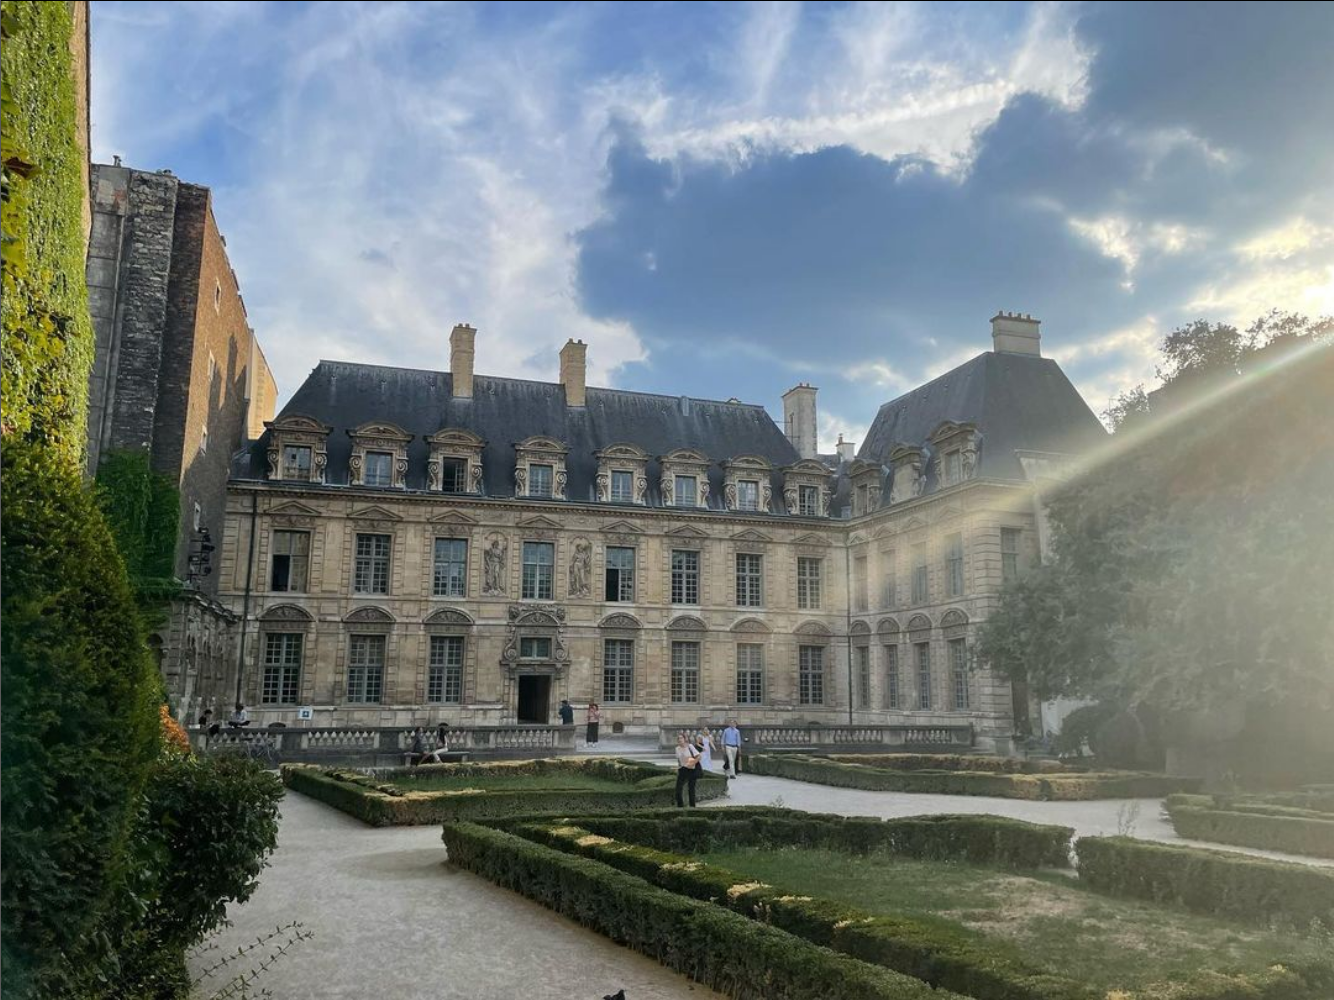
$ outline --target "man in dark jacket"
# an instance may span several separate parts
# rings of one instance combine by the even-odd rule
[[[573,725],[574,721],[574,711],[568,700],[562,699],[558,712],[562,725]]]

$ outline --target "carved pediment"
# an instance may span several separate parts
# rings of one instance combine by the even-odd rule
[[[309,517],[319,516],[321,511],[295,501],[288,501],[267,509],[266,513],[270,515],[279,515]]]
[[[882,619],[877,626],[877,633],[882,636],[890,637],[897,636],[900,630],[899,623],[893,617]]]
[[[387,625],[395,622],[394,616],[382,608],[374,606],[363,606],[352,611],[344,617],[343,621],[348,624],[362,625],[367,624],[382,624]]]
[[[350,438],[370,438],[400,442],[404,443],[411,440],[414,435],[391,423],[371,421],[346,431]]]
[[[444,524],[475,525],[479,523],[476,519],[460,511],[454,510],[450,510],[432,516],[428,519],[431,523]]]
[[[920,632],[929,631],[932,627],[932,623],[929,617],[919,614],[912,617],[908,622],[908,631],[913,632]]]
[[[869,635],[871,630],[867,622],[859,620],[852,623],[849,628],[849,634],[854,636],[863,635]]]
[[[849,545],[854,546],[864,544],[868,539],[868,535],[862,531],[858,531],[851,534],[849,538]]]
[[[805,533],[793,539],[793,544],[810,547],[828,547],[832,544],[825,536],[815,533]]]
[[[559,522],[543,515],[537,515],[532,517],[520,520],[516,523],[516,527],[533,530],[541,530],[548,531],[560,529],[563,525]]]
[[[874,463],[861,459],[857,459],[852,462],[849,467],[848,472],[849,477],[855,480],[862,477],[868,477],[872,475],[879,475],[881,472],[881,468],[878,463]]]
[[[966,625],[968,621],[967,615],[959,609],[950,609],[942,616],[941,623],[941,628],[946,628]]]
[[[424,619],[424,624],[428,625],[471,626],[475,623],[470,616],[459,610],[451,608],[442,608],[432,613]]]
[[[758,472],[772,470],[772,463],[761,456],[750,454],[733,457],[722,463],[724,469],[737,471],[748,470]]]
[[[303,608],[293,604],[279,604],[268,609],[260,615],[260,620],[266,622],[273,622],[292,623],[302,625],[313,623],[313,616]]]
[[[401,516],[377,504],[348,513],[348,519],[384,521],[402,521]]]
[[[707,466],[711,464],[711,458],[696,450],[687,448],[675,449],[659,458],[660,462],[666,464],[694,465],[699,464]]]
[[[511,626],[534,627],[562,627],[566,620],[566,609],[562,606],[549,604],[543,605],[510,605],[508,609],[508,620]]]
[[[472,432],[461,428],[443,428],[425,437],[426,441],[431,444],[471,451],[484,448],[487,442],[479,436]]]
[[[547,436],[533,436],[514,444],[516,451],[527,452],[551,452],[563,455],[568,453],[568,449],[563,442]]]
[[[902,526],[903,531],[909,531],[927,527],[927,522],[919,516],[913,516],[906,521]]]
[[[632,615],[624,613],[616,613],[608,616],[599,623],[599,628],[610,629],[640,629],[642,626],[640,621]]]
[[[960,517],[965,513],[959,505],[951,504],[941,509],[935,516],[935,521],[944,521]]]
[[[602,525],[600,529],[603,533],[622,534],[643,534],[643,528],[624,520],[619,520]]]
[[[265,427],[271,430],[321,435],[328,435],[333,428],[311,417],[297,414],[291,414],[278,417],[271,421],[265,422]]]
[[[695,616],[689,615],[680,615],[668,622],[665,629],[672,631],[707,631],[707,626],[703,620]]]
[[[764,533],[754,529],[746,529],[731,536],[733,541],[748,542],[768,542],[772,540],[770,536]]]
[[[610,445],[595,453],[595,457],[602,461],[618,459],[624,459],[638,462],[647,461],[649,456],[642,448],[630,443],[618,443]]]
[[[827,478],[834,473],[821,461],[814,459],[804,459],[785,467],[781,470],[786,474]]]
[[[971,423],[959,423],[949,420],[945,420],[934,429],[928,436],[928,440],[934,444],[939,444],[957,436],[966,435],[972,435],[976,430],[976,426]]]
[[[738,621],[731,627],[731,631],[735,633],[766,634],[773,632],[771,628],[761,620],[754,618],[746,618]]]
[[[682,538],[703,539],[709,537],[707,533],[691,525],[681,525],[668,530],[665,534],[673,537]]]
[[[801,636],[828,638],[832,636],[831,630],[821,622],[813,621],[808,621],[799,626],[794,633]]]

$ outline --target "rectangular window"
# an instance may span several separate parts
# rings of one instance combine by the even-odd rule
[[[626,471],[612,471],[610,484],[611,500],[615,502],[634,502],[634,492],[633,473]]]
[[[824,703],[824,668],[825,646],[799,646],[799,703],[805,705],[818,705]]]
[[[797,600],[799,609],[807,610],[820,609],[822,600],[822,559],[807,557],[799,557],[797,561]]]
[[[699,580],[699,552],[691,550],[673,550],[671,554],[671,604],[690,605],[698,605],[700,601]]]
[[[896,606],[897,600],[897,558],[895,550],[886,550],[881,552],[880,562],[882,571],[881,604],[882,608],[892,608]]]
[[[798,493],[799,504],[798,513],[804,516],[819,516],[821,507],[820,501],[819,488],[814,486],[800,486]]]
[[[759,507],[759,482],[755,480],[738,480],[737,485],[737,509],[743,511],[757,511]]]
[[[915,605],[925,604],[928,600],[928,578],[927,547],[924,543],[912,545],[913,563],[912,588],[912,600]]]
[[[275,530],[273,534],[273,552],[270,590],[277,592],[305,592],[308,587],[308,575],[310,540],[310,533],[305,531]]]
[[[282,479],[296,481],[310,481],[312,472],[312,448],[308,446],[297,446],[289,445],[284,447],[282,461]]]
[[[763,602],[762,571],[762,556],[756,554],[740,553],[736,557],[736,589],[738,606],[747,607],[761,607]]]
[[[524,542],[522,550],[522,586],[521,597],[525,600],[551,600],[553,596],[554,562],[554,544],[546,542]]]
[[[917,667],[918,709],[929,710],[932,706],[930,648],[929,643],[919,643],[914,645]]]
[[[603,684],[602,699],[603,703],[626,704],[633,702],[634,641],[629,639],[605,639],[603,645]]]
[[[949,597],[962,596],[964,589],[963,542],[961,533],[954,533],[946,537],[946,576]]]
[[[757,705],[763,702],[763,646],[759,644],[738,644],[737,649],[737,675],[736,700],[738,704]]]
[[[904,707],[902,697],[901,679],[897,645],[886,645],[884,648],[886,668],[886,683],[884,693],[885,707],[891,709],[900,709]]]
[[[462,539],[436,538],[434,542],[433,583],[433,596],[460,598],[466,597],[467,541]]]
[[[673,642],[671,649],[671,699],[673,703],[699,703],[699,652],[700,646],[698,642]]]
[[[953,484],[959,482],[961,478],[960,470],[961,468],[961,456],[959,451],[955,450],[946,453],[945,458],[945,485]]]
[[[961,711],[969,709],[968,675],[966,643],[965,639],[955,639],[949,641],[949,651],[953,684],[954,706],[955,710]]]
[[[854,557],[853,568],[853,592],[854,610],[860,612],[868,611],[868,558],[864,555]]]
[[[467,460],[459,458],[445,458],[441,460],[442,484],[442,492],[454,494],[467,492]]]
[[[356,541],[354,575],[354,589],[355,593],[380,594],[387,594],[389,590],[389,579],[391,536],[386,534],[356,534]]]
[[[676,475],[674,481],[674,505],[680,507],[696,507],[698,503],[697,479],[693,476]]]
[[[856,706],[864,711],[871,708],[871,679],[870,646],[856,646],[854,650],[854,657],[856,692]]]
[[[460,636],[444,636],[434,635],[430,637],[428,668],[427,702],[457,704],[462,702],[462,688],[464,653],[464,638]]]
[[[548,498],[552,497],[554,470],[553,466],[544,464],[530,464],[528,468],[528,497]]]
[[[520,638],[520,660],[551,660],[551,645],[552,641],[550,637],[537,637],[529,636]]]
[[[385,635],[352,635],[350,641],[350,649],[347,692],[347,701],[354,703],[380,703],[382,695],[386,642]]]
[[[604,599],[608,602],[633,602],[635,598],[635,549],[627,547],[613,547],[609,546],[606,551],[605,586]]]
[[[265,704],[294,704],[298,702],[300,674],[304,636],[299,633],[266,633],[265,638],[261,702]]]
[[[1001,549],[1002,577],[1004,582],[1009,582],[1019,579],[1019,550],[1020,530],[1013,528],[1001,528]]]
[[[370,451],[365,454],[363,484],[367,486],[378,487],[387,487],[392,485],[392,472],[394,460],[394,456],[387,452]]]

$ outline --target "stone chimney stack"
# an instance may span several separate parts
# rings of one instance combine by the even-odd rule
[[[998,353],[1024,354],[1041,357],[1040,344],[1040,321],[1026,314],[1000,312],[991,319],[993,342],[993,350]]]
[[[818,389],[803,381],[782,396],[785,422],[784,432],[802,459],[815,458],[818,452],[816,398]]]
[[[836,446],[836,452],[839,458],[843,462],[850,463],[855,460],[856,452],[856,447],[854,443],[850,442],[845,442],[840,432]]]
[[[453,329],[450,339],[451,354],[450,361],[450,370],[452,374],[452,394],[454,398],[473,399],[474,362],[476,329],[465,323],[456,325]]]
[[[567,406],[583,408],[586,404],[586,358],[587,346],[583,341],[570,339],[560,351],[560,383],[564,386]]]

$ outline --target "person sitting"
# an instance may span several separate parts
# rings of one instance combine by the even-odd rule
[[[427,754],[422,726],[414,727],[410,752],[411,756],[410,761],[411,766],[415,766],[423,762]]]
[[[243,703],[237,701],[234,711],[228,719],[228,724],[229,728],[239,728],[249,726],[250,722],[248,714]]]
[[[437,725],[436,742],[435,749],[426,753],[421,763],[443,763],[443,755],[449,754],[449,728],[447,723],[442,721]]]

